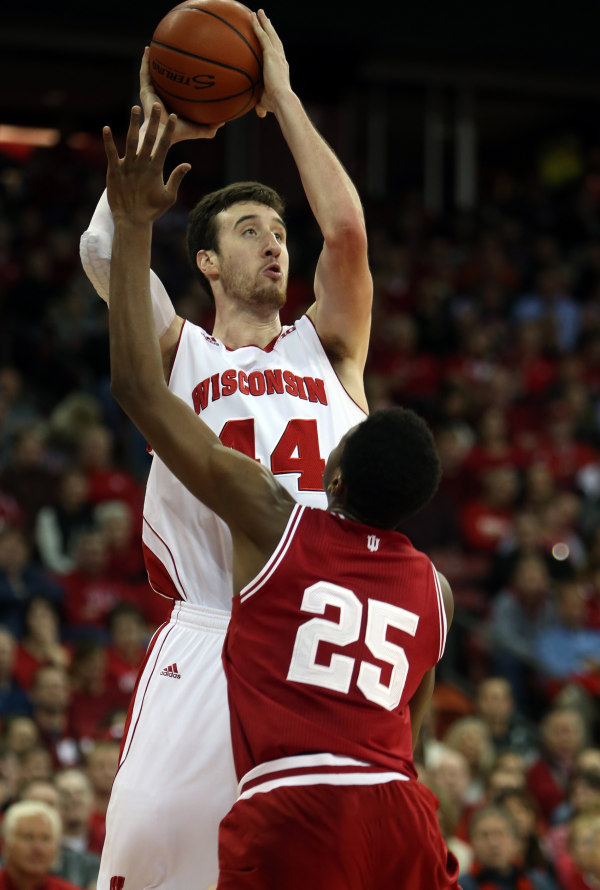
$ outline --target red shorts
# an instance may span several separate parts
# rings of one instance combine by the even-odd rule
[[[436,817],[438,802],[434,794],[418,781],[408,780],[369,785],[332,786],[324,784],[276,788],[238,801],[221,823],[219,837],[219,890],[349,890],[458,890],[458,862],[446,848]]]

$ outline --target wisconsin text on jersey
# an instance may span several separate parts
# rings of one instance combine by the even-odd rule
[[[291,370],[274,369],[256,370],[248,374],[241,370],[231,368],[220,374],[216,373],[197,384],[192,392],[192,400],[195,412],[199,414],[209,403],[238,392],[243,395],[258,396],[269,396],[286,393],[299,399],[324,405],[328,404],[324,381],[319,378],[296,375]]]

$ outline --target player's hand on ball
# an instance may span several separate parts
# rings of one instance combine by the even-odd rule
[[[289,68],[282,42],[262,8],[256,15],[254,22],[254,30],[260,42],[263,53],[263,77],[264,87],[262,95],[256,107],[256,111],[259,117],[265,117],[267,113],[275,111],[278,96],[289,94],[291,90],[289,74]]]
[[[134,106],[131,112],[124,157],[120,158],[109,126],[103,129],[103,139],[108,162],[107,181],[107,194],[113,217],[124,218],[133,223],[150,223],[159,217],[175,202],[181,181],[192,166],[186,163],[179,164],[164,183],[163,167],[177,121],[174,114],[168,116],[165,124],[161,126],[161,107],[157,102],[151,110],[146,131],[141,142],[139,138],[142,112],[140,106]]]
[[[142,138],[153,107],[158,104],[161,109],[160,127],[165,125],[168,117],[168,113],[162,101],[156,92],[150,75],[149,58],[149,48],[146,46],[142,59],[140,70],[140,99],[144,114],[144,124],[141,129],[140,137]],[[174,129],[171,144],[182,141],[202,138],[212,139],[223,123],[207,125],[194,123],[178,117]]]

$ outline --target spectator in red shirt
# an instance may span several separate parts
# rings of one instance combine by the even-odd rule
[[[0,488],[6,494],[12,496],[24,513],[24,527],[27,532],[32,532],[39,509],[55,500],[57,487],[57,475],[48,465],[47,456],[44,449],[44,439],[40,426],[30,426],[19,431],[14,440],[11,460],[0,474]]]
[[[519,492],[519,482],[516,470],[508,466],[488,470],[483,477],[481,495],[466,502],[462,510],[460,521],[463,541],[468,550],[491,553],[495,551],[500,541],[508,535],[512,527],[514,509]]]
[[[515,369],[518,376],[521,395],[527,400],[539,399],[546,393],[556,378],[556,360],[548,355],[546,351],[546,341],[544,323],[539,320],[526,320],[519,323],[515,330],[516,341],[515,348],[507,357],[508,364]]]
[[[542,720],[540,730],[541,749],[539,756],[529,769],[527,775],[527,783],[530,792],[539,804],[542,817],[547,820],[555,808],[566,799],[570,781],[574,774],[578,756],[585,746],[586,740],[586,727],[584,719],[580,711],[572,707],[556,706],[546,713]]]
[[[479,439],[471,449],[466,459],[464,469],[476,491],[481,480],[487,471],[499,467],[507,467],[519,469],[525,465],[526,455],[512,440],[505,413],[497,408],[491,407],[484,411],[480,418],[477,430]]]
[[[120,747],[119,741],[97,741],[86,758],[86,770],[93,789],[94,799],[90,820],[94,837],[103,838],[106,830],[106,812],[108,807],[113,781],[119,765]]]
[[[4,838],[4,867],[0,872],[0,890],[77,890],[76,886],[49,873],[60,849],[61,827],[59,814],[49,805],[40,801],[29,800],[14,804],[7,811],[3,822]]]
[[[536,454],[537,459],[547,464],[558,486],[563,489],[568,489],[573,486],[577,475],[585,466],[596,463],[598,458],[597,451],[585,442],[578,440],[576,433],[576,419],[572,409],[564,400],[553,402],[549,409],[544,437],[537,447]]]
[[[562,890],[596,890],[600,884],[600,815],[596,813],[579,815],[571,823],[569,830],[567,850],[557,857],[556,868]]]
[[[24,617],[25,631],[16,655],[15,673],[20,684],[27,689],[31,687],[35,673],[43,666],[52,665],[67,669],[71,658],[68,649],[62,642],[60,636],[60,620],[58,610],[53,602],[41,597],[36,597],[29,602],[26,608]]]
[[[53,666],[46,666],[39,669],[35,674],[30,694],[33,706],[33,717],[43,741],[51,753],[55,767],[70,766],[80,761],[80,752],[70,724],[70,691],[68,675],[64,668]]]
[[[117,709],[122,701],[118,691],[108,680],[106,650],[103,645],[93,640],[81,640],[74,648],[70,672],[71,685],[70,724],[74,736],[84,750],[101,732],[105,721],[110,712]]]
[[[136,529],[130,506],[122,500],[104,501],[95,508],[94,515],[97,527],[105,538],[108,553],[106,570],[108,575],[115,579],[134,585],[144,583],[147,589],[147,574],[144,561],[141,539]]]
[[[98,504],[108,500],[122,500],[129,504],[135,517],[139,517],[141,525],[141,514],[143,502],[143,488],[130,474],[114,465],[113,458],[114,440],[111,432],[106,426],[94,425],[85,430],[81,435],[78,452],[79,464],[87,476],[88,486],[88,498],[92,504]]]
[[[127,708],[137,679],[139,669],[145,656],[147,637],[147,630],[141,610],[129,603],[121,603],[110,614],[108,623],[111,642],[107,651],[107,670],[109,685],[120,693],[121,707]]]
[[[69,629],[74,639],[92,636],[104,640],[106,636],[106,620],[108,615],[117,604],[128,595],[125,585],[110,575],[108,571],[108,550],[105,538],[99,531],[90,531],[80,535],[76,551],[75,569],[59,578],[65,591],[65,613]]]

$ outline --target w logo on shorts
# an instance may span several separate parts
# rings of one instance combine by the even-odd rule
[[[125,882],[125,877],[116,875],[110,878],[110,890],[123,890]]]

